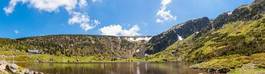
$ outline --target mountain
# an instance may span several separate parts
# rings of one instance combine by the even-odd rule
[[[206,17],[190,20],[182,24],[179,24],[162,33],[152,37],[153,38],[149,41],[147,46],[148,48],[146,51],[147,54],[153,54],[159,52],[163,50],[175,42],[179,40],[179,37],[186,38],[191,35],[195,33],[198,33],[202,31],[208,30],[212,30],[221,28],[224,25],[231,22],[240,21],[245,21],[258,19],[262,17],[262,14],[260,13],[263,13],[265,9],[264,4],[264,0],[256,0],[250,5],[243,5],[240,7],[231,12],[227,12],[220,15],[215,18],[216,19],[210,20]]]
[[[133,57],[134,54],[143,50],[144,48],[145,43],[150,39],[150,36],[107,36],[87,35],[47,35],[49,36],[44,36],[30,37],[14,39],[0,39],[0,49],[3,50],[17,49],[23,51],[27,52],[31,50],[38,50],[43,54],[59,55],[74,56],[96,56],[94,55],[101,56],[111,58],[128,58]]]
[[[173,43],[165,49],[162,49],[163,51],[158,52],[145,58],[145,59],[159,61],[159,60],[170,61],[182,61],[187,63],[194,64],[190,67],[202,69],[206,69],[206,71],[213,72],[219,72],[223,73],[230,72],[239,72],[239,74],[242,74],[242,72],[252,73],[255,74],[254,72],[264,70],[265,64],[264,56],[265,56],[265,15],[265,0],[255,0],[252,4],[248,5],[243,5],[231,12],[227,12],[220,15],[215,19],[211,21],[209,29],[204,30],[198,33],[194,33],[186,37],[182,40],[179,40]],[[249,65],[254,67],[248,67]],[[249,69],[252,72],[248,72]],[[176,34],[170,33],[176,35]]]
[[[132,59],[156,62],[180,61],[193,65],[190,67],[206,70],[210,72],[219,72],[223,73],[240,71],[245,69],[244,67],[249,66],[254,66],[254,68],[251,67],[251,71],[258,69],[258,71],[263,70],[265,71],[265,12],[265,0],[255,0],[254,2],[248,5],[243,5],[237,8],[231,12],[226,12],[217,16],[215,19],[210,19],[206,17],[190,20],[184,23],[174,26],[168,30],[157,35],[153,36],[111,36],[89,35],[53,35],[33,37],[22,38],[16,39],[10,39],[0,38],[0,50],[4,51],[17,50],[28,53],[33,50],[37,50],[44,54],[64,56],[70,57],[70,61],[73,57],[70,56],[95,56],[98,58],[103,58],[98,60],[101,61],[107,59],[118,58],[131,60]],[[82,61],[87,62],[88,60],[84,60]],[[46,59],[47,61],[46,57],[40,57]],[[27,58],[31,58],[31,56]],[[36,59],[40,59],[39,57]],[[89,61],[91,60],[89,57]]]
[[[182,24],[177,24],[179,25],[174,26],[168,30],[158,35],[152,37],[148,43],[148,50],[146,50],[147,55],[148,54],[151,54],[156,53],[161,51],[170,45],[177,41],[183,39],[181,38],[185,38],[194,33],[196,33],[206,29],[210,27],[210,22],[209,18],[205,17],[201,18],[195,19],[194,20],[190,20]]]

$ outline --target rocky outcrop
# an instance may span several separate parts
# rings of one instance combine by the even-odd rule
[[[20,67],[18,65],[9,63],[5,61],[0,61],[0,74],[43,74],[45,73],[35,71],[31,71],[31,70]]]
[[[235,9],[234,11],[230,12],[226,12],[218,16],[217,17],[217,18],[213,20],[212,27],[213,28],[215,29],[220,28],[225,24],[230,22],[241,21],[255,20],[261,18],[265,10],[265,0],[256,0],[251,4],[247,5],[243,5]]]
[[[210,22],[209,18],[205,17],[201,18],[195,19],[194,20],[190,20],[182,24],[177,25],[171,28],[165,32],[162,33],[158,35],[152,37],[150,41],[148,43],[148,50],[145,52],[148,54],[150,54],[162,51],[164,49],[178,40],[182,40],[180,39],[185,38],[194,33],[197,33],[210,27]]]

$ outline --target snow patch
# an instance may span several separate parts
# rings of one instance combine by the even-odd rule
[[[127,37],[129,38],[125,38],[129,41],[135,42],[138,41],[146,41],[146,42],[150,40],[152,38],[150,37]]]
[[[229,17],[231,15],[234,13],[232,12],[229,12],[227,13]]]
[[[183,40],[183,39],[180,35],[176,35],[178,36],[178,40]]]
[[[199,34],[201,32],[196,31],[198,32],[195,32],[195,34]]]

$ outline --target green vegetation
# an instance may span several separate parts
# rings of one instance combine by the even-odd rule
[[[103,36],[74,35],[60,35],[46,36],[26,38],[16,39],[0,39],[0,60],[9,60],[33,62],[161,62],[178,61],[182,61],[189,64],[194,64],[190,67],[206,70],[210,72],[218,72],[235,74],[252,73],[257,74],[265,72],[265,20],[264,13],[265,0],[260,3],[254,3],[251,5],[241,7],[236,10],[230,15],[227,14],[227,18],[218,18],[221,20],[214,21],[206,26],[212,25],[217,22],[222,22],[220,26],[222,26],[224,22],[225,24],[223,27],[217,28],[204,29],[198,33],[191,32],[195,34],[190,35],[183,40],[177,41],[173,44],[162,51],[152,55],[147,56],[142,58],[134,57],[138,54],[144,54],[144,50],[148,50],[145,42],[131,42],[127,40],[123,37]],[[28,50],[30,49],[42,51],[40,54],[30,54]],[[168,36],[176,36],[175,31],[169,30],[173,32],[168,32]],[[171,39],[166,37],[166,40],[174,40],[169,42],[169,45],[177,39]],[[154,41],[158,43],[164,44],[169,41],[160,42]],[[163,45],[160,46],[164,48]]]
[[[12,61],[23,62],[46,62],[63,63],[74,63],[91,62],[134,62],[145,61],[141,59],[132,58],[124,59],[116,59],[103,57],[100,55],[96,56],[98,55],[90,56],[66,56],[62,55],[56,56],[58,55],[41,54],[30,54],[21,52],[5,51],[1,51],[0,54],[1,55],[3,56],[0,56],[0,60]]]
[[[126,41],[126,37],[103,36],[101,36],[79,35],[52,35],[48,36],[32,37],[27,38],[15,39],[0,39],[0,51],[4,51],[0,53],[0,55],[14,55],[16,54],[20,55],[15,57],[20,58],[21,59],[15,59],[19,61],[20,61],[28,59],[36,60],[45,62],[49,61],[56,62],[66,62],[60,58],[68,59],[67,62],[80,61],[80,62],[101,61],[109,61],[121,59],[131,58],[137,53],[136,51],[140,49],[143,49],[145,45],[144,42],[138,41],[140,42],[131,42],[127,40]],[[39,50],[37,51],[41,53],[37,55],[29,55],[29,50]],[[11,51],[13,52],[8,52]]]
[[[258,71],[263,70],[263,68],[265,68],[264,62],[265,64],[265,49],[265,18],[263,18],[256,20],[242,21],[232,22],[227,24],[222,28],[215,30],[208,31],[204,33],[194,34],[185,39],[181,41],[176,42],[165,50],[156,54],[146,57],[149,60],[157,60],[176,61],[185,61],[193,64],[195,64],[191,67],[196,68],[216,71],[221,70],[221,72],[226,72],[232,70],[233,72],[231,73],[239,73],[236,71],[240,70],[240,69],[243,65],[251,63],[255,64],[255,66],[259,67],[256,69],[248,69],[251,71]]]

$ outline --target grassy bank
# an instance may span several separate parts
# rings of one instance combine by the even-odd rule
[[[80,62],[78,63],[85,62],[142,62],[146,61],[144,59],[130,58],[124,59],[112,58],[100,56],[101,55],[95,56],[71,56],[57,55],[41,54],[29,54],[25,52],[21,52],[17,51],[16,52],[12,51],[1,51],[0,54],[0,58],[1,56],[0,60],[13,61],[13,60],[19,62],[49,62],[66,63],[76,63]]]

